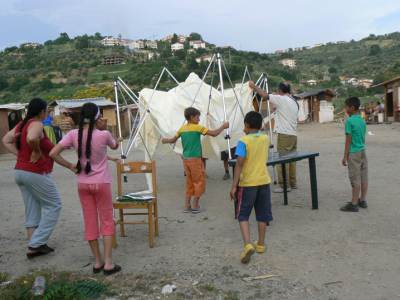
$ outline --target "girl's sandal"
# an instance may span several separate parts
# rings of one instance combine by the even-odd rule
[[[104,263],[102,266],[98,268],[94,267],[93,268],[93,273],[96,274],[100,273],[104,268]]]

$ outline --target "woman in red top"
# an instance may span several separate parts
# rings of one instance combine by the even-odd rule
[[[3,142],[5,146],[9,151],[17,156],[15,179],[21,191],[25,206],[25,224],[29,241],[27,255],[28,259],[38,256],[47,254],[55,250],[46,245],[48,240],[57,222],[61,207],[61,200],[55,183],[50,174],[53,168],[53,159],[49,156],[49,152],[54,146],[44,132],[42,122],[47,116],[47,104],[44,100],[37,98],[33,98],[29,103],[26,117],[13,129],[6,134],[3,138]],[[76,166],[70,164],[57,155],[54,160],[58,163],[74,171]]]

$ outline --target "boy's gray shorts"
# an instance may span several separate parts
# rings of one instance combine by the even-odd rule
[[[348,167],[350,182],[353,187],[362,184],[360,183],[364,183],[368,182],[368,162],[365,150],[362,150],[362,151],[354,153],[350,153],[348,163]]]

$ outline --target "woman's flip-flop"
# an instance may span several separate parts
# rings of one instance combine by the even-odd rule
[[[113,269],[108,270],[104,269],[103,270],[104,275],[108,276],[116,273],[122,270],[122,267],[116,264],[115,264]]]

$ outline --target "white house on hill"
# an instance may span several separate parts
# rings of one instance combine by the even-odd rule
[[[286,66],[293,69],[294,68],[296,67],[296,60],[292,59],[283,59],[279,61],[282,65]]]
[[[175,51],[182,50],[184,49],[184,45],[181,43],[173,43],[175,44],[171,44],[171,51]]]
[[[195,40],[197,41],[190,41],[189,43],[190,47],[192,47],[194,49],[206,48],[206,43],[200,40]]]

